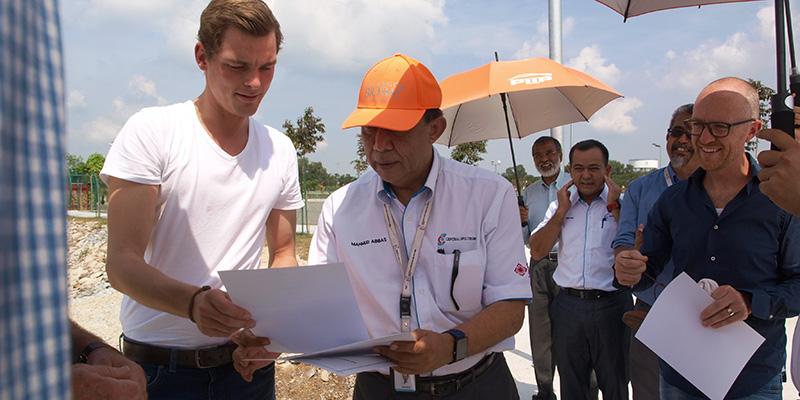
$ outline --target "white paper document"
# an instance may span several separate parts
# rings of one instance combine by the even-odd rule
[[[711,399],[723,399],[744,366],[765,339],[745,323],[740,321],[718,329],[702,327],[700,313],[714,301],[694,280],[685,273],[681,273],[663,290],[635,336],[685,378]]]
[[[231,271],[220,271],[220,277],[234,303],[250,311],[257,324],[252,330],[255,335],[269,338],[271,342],[267,349],[274,352],[289,353],[310,353],[368,340],[369,336],[357,305],[344,264],[328,264],[328,265]]]
[[[392,367],[393,363],[387,359],[373,352],[373,348],[377,346],[387,346],[393,342],[406,341],[414,341],[412,333],[402,333],[343,346],[319,352],[285,357],[322,368],[341,376],[345,376],[361,372],[378,370]]]
[[[343,263],[328,265],[236,271],[220,271],[220,277],[234,303],[250,311],[257,324],[252,330],[255,335],[270,338],[271,344],[267,346],[268,351],[284,353],[298,353],[282,359],[295,360],[320,367],[341,376],[367,371],[376,371],[393,365],[390,361],[373,352],[374,347],[387,345],[396,341],[413,341],[413,337],[409,332],[370,340]]]

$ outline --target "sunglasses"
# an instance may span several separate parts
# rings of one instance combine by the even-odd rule
[[[668,134],[672,137],[675,138],[679,138],[683,136],[688,136],[686,137],[691,138],[691,133],[689,130],[679,127],[674,127],[676,128],[671,128],[667,130]]]

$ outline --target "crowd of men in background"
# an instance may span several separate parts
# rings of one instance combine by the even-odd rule
[[[545,136],[535,141],[531,152],[542,179],[525,189],[524,204],[518,211],[511,185],[498,175],[441,157],[432,145],[448,125],[441,111],[441,90],[435,76],[416,59],[400,54],[378,61],[365,75],[356,108],[342,128],[358,127],[372,171],[331,195],[325,202],[310,253],[313,262],[342,262],[348,270],[363,317],[373,336],[409,331],[414,339],[374,349],[396,366],[357,374],[355,399],[520,398],[502,351],[512,349],[528,303],[538,399],[556,399],[552,376],[558,369],[562,399],[626,398],[631,380],[635,399],[703,398],[694,386],[632,338],[662,288],[679,272],[716,281],[712,304],[696,317],[712,330],[743,320],[766,339],[743,369],[728,395],[732,398],[781,399],[786,353],[785,319],[800,314],[800,144],[781,132],[761,129],[757,93],[745,80],[724,77],[705,86],[693,104],[675,109],[665,135],[670,164],[634,181],[625,192],[613,181],[608,148],[597,140],[580,141],[567,151],[568,168],[562,171],[564,152],[559,141]],[[203,12],[194,56],[206,83],[200,96],[179,104],[145,109],[131,117],[115,140],[102,174],[110,189],[108,275],[113,287],[125,294],[121,315],[124,345],[121,353],[66,319],[64,207],[60,184],[64,170],[53,166],[63,159],[64,108],[57,11],[50,0],[11,3],[0,10],[0,21],[33,10],[42,11],[40,20],[0,32],[3,185],[34,195],[35,199],[0,196],[3,274],[0,322],[0,399],[109,398],[275,398],[275,363],[249,360],[276,357],[264,348],[270,340],[247,335],[255,323],[249,311],[237,306],[221,288],[218,271],[258,268],[264,242],[270,249],[270,268],[295,266],[295,210],[303,205],[298,186],[296,154],[288,137],[251,119],[269,89],[282,40],[279,22],[262,0],[212,0]],[[781,148],[760,154],[758,163],[743,146],[758,135]],[[22,52],[19,37],[40,37],[45,52]],[[42,70],[33,86],[4,84],[31,76],[21,66]],[[17,172],[19,159],[38,174],[34,179]],[[352,246],[361,237],[384,237],[372,246]],[[527,263],[517,223],[531,252]],[[410,90],[384,90],[387,81]],[[458,242],[442,240],[449,232],[462,239]]]

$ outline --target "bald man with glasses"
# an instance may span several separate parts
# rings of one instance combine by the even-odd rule
[[[700,166],[688,180],[674,184],[665,190],[653,207],[644,230],[641,250],[631,249],[618,252],[615,261],[616,285],[632,287],[638,292],[654,285],[654,281],[642,275],[657,276],[671,259],[674,266],[673,276],[685,272],[696,281],[705,278],[713,279],[720,285],[711,295],[715,301],[699,314],[704,326],[717,329],[742,320],[766,339],[747,363],[727,394],[730,398],[763,399],[782,399],[782,370],[786,357],[785,320],[800,313],[800,226],[797,219],[771,201],[759,188],[759,166],[743,147],[761,129],[757,92],[748,82],[737,78],[723,78],[707,85],[696,99],[692,117],[687,123]],[[660,396],[664,399],[700,398],[703,394],[662,360],[660,364]]]

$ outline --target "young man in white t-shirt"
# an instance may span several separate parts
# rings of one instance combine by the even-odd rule
[[[149,399],[204,399],[210,396],[241,399],[274,398],[274,367],[262,369],[251,383],[245,383],[232,368],[229,335],[241,328],[251,328],[255,323],[248,311],[234,304],[220,288],[219,270],[258,269],[265,239],[269,247],[270,263],[272,267],[296,265],[294,246],[295,210],[303,206],[298,185],[296,151],[287,136],[250,118],[255,113],[272,80],[282,36],[278,22],[262,0],[213,0],[202,13],[195,58],[207,81],[203,93],[195,100],[163,107],[146,108],[132,116],[120,132],[109,153],[101,176],[109,185],[109,247],[106,272],[113,287],[125,294],[121,312],[125,355],[141,364],[147,376]]]

